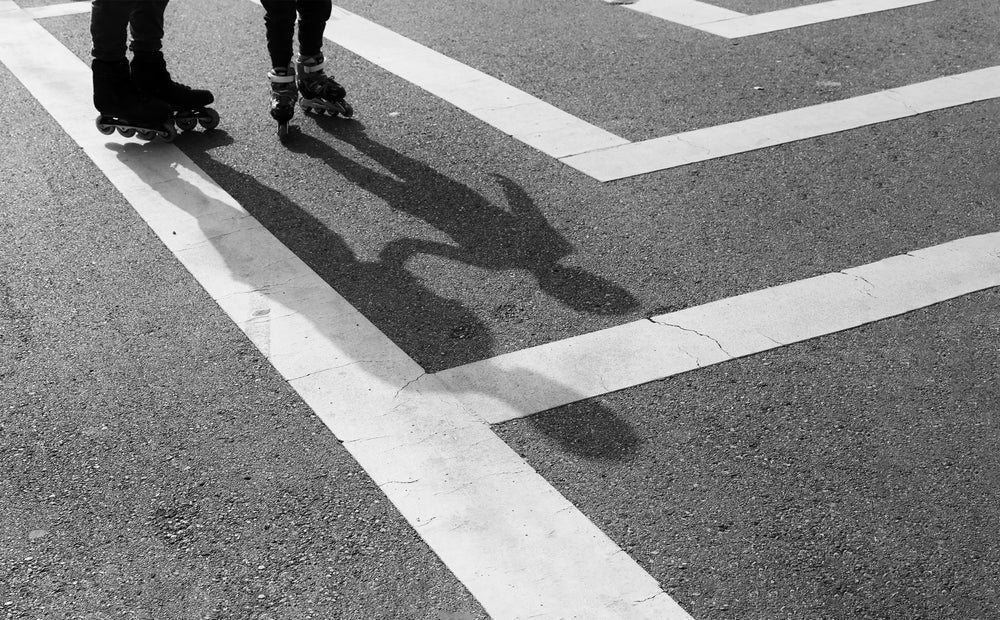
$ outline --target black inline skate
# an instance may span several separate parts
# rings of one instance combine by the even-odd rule
[[[205,130],[211,130],[218,126],[220,119],[218,113],[207,106],[214,102],[214,95],[208,90],[192,88],[174,81],[168,72],[162,52],[135,52],[131,64],[132,80],[140,92],[167,102],[173,110],[173,119],[179,129],[186,131],[193,130],[199,123]]]
[[[176,130],[173,124],[171,106],[165,102],[141,93],[136,89],[131,80],[128,61],[124,59],[117,61],[104,61],[95,59],[92,63],[93,79],[93,102],[100,114],[96,120],[96,125],[101,134],[110,135],[116,131],[124,137],[132,137],[138,135],[140,139],[148,141],[159,140],[170,143],[176,136]]]
[[[345,101],[346,91],[344,87],[324,72],[325,60],[321,53],[313,56],[299,57],[296,66],[297,86],[302,99],[300,104],[304,111],[334,116],[341,115],[348,118],[353,116],[353,107]]]
[[[277,67],[272,69],[268,74],[271,89],[270,114],[278,123],[278,136],[283,141],[289,136],[289,121],[294,117],[295,105],[298,99],[298,91],[296,85],[294,68],[290,66],[285,68]]]

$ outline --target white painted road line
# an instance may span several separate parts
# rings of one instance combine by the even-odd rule
[[[625,6],[629,9],[727,38],[739,38],[880,12],[931,2],[937,0],[834,0],[752,15],[740,13],[695,0],[638,0]],[[603,0],[611,4],[617,4],[616,0]]]
[[[37,19],[77,14],[85,13],[91,11],[91,1],[78,0],[75,2],[71,2],[62,4],[37,6],[24,9],[31,17]]]
[[[1000,66],[940,78],[862,96],[798,109],[562,158],[562,162],[601,181],[609,181],[685,165],[908,117],[923,113],[1000,97]]]
[[[601,181],[609,181],[819,136],[1000,96],[1000,66],[952,76],[869,95],[635,143],[599,129],[510,86],[342,9],[336,9],[327,32],[327,38],[393,73],[421,87],[520,140]]]
[[[10,0],[0,0],[0,59],[116,187],[207,292],[244,331],[341,441],[421,536],[495,620],[528,618],[691,619],[647,573],[533,470],[433,376],[427,374],[276,239],[175,147],[164,144],[143,145],[117,136],[103,136],[94,128],[89,68]]]
[[[637,0],[624,6],[629,9],[678,24],[697,28],[704,24],[724,20],[746,17],[746,14],[734,11],[696,0]],[[603,0],[608,4],[619,4],[619,0]]]
[[[335,7],[326,31],[326,38],[363,58],[408,81],[507,134],[544,153],[556,158],[629,142],[625,139],[590,124],[495,78],[454,60],[348,11]]]
[[[912,6],[932,2],[937,0],[833,0],[833,1],[807,5],[735,19],[703,24],[697,27],[704,31],[728,38],[738,38],[789,29]]]
[[[473,410],[488,413],[487,421],[494,424],[707,366],[856,327],[1000,285],[1000,232],[970,237],[861,266],[746,294],[501,356],[436,373]]]

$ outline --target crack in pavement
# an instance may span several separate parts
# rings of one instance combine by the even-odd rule
[[[736,357],[727,351],[718,340],[711,336],[693,329],[676,324],[667,323],[658,321],[653,317],[649,317],[648,320],[656,324],[664,326],[671,327],[695,334],[701,337],[709,340],[713,342],[728,358],[733,359]]]

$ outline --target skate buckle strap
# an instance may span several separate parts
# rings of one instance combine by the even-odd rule
[[[302,71],[306,73],[322,72],[326,64],[325,60],[313,65],[302,64],[301,67]]]
[[[268,79],[273,83],[291,83],[295,81],[296,77],[294,74],[288,75],[282,75],[278,74],[271,70],[268,74]]]

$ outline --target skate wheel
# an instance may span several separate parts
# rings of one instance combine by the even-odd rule
[[[180,118],[176,120],[176,124],[179,129],[183,131],[189,131],[195,128],[198,123],[197,119],[191,118]]]
[[[164,125],[164,129],[156,133],[163,142],[171,143],[175,139],[177,135],[177,131],[173,124],[167,121]]]
[[[152,130],[138,130],[136,133],[141,140],[147,141],[151,141],[155,139],[158,135],[156,131]]]
[[[301,105],[302,110],[307,113],[312,114],[319,115],[323,115],[325,111],[323,107],[310,102],[302,102]]]
[[[99,132],[105,135],[109,135],[113,134],[115,130],[114,126],[109,124],[102,121],[102,117],[98,117],[95,122],[97,128]]]
[[[283,142],[288,139],[289,133],[289,125],[286,123],[279,123],[278,128],[278,135],[279,139]]]
[[[347,118],[353,117],[354,112],[353,108],[350,104],[345,101],[341,103],[343,116]]]
[[[127,138],[131,138],[136,134],[136,130],[134,128],[126,127],[116,127],[119,134]]]
[[[208,108],[204,110],[206,117],[199,118],[197,122],[206,130],[211,130],[217,127],[220,121],[220,115],[213,109]]]

